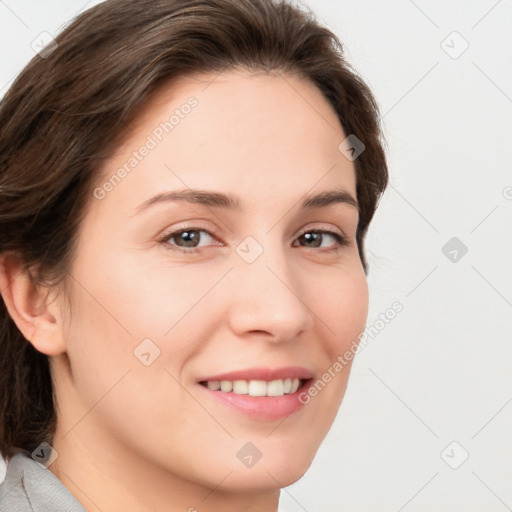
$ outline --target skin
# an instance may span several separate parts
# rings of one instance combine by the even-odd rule
[[[367,283],[356,245],[357,208],[343,203],[303,212],[297,206],[305,194],[341,188],[356,198],[355,165],[337,149],[346,136],[334,111],[315,85],[295,76],[240,70],[185,78],[160,90],[144,107],[121,146],[102,167],[103,183],[132,156],[157,126],[193,95],[199,104],[103,199],[92,198],[79,233],[79,241],[69,280],[70,315],[63,294],[45,295],[19,274],[15,258],[5,258],[1,283],[8,310],[22,332],[39,351],[49,355],[57,399],[58,426],[53,445],[59,456],[49,468],[89,511],[277,511],[280,488],[296,481],[305,473],[334,419],[346,389],[350,366],[346,367],[309,403],[283,421],[265,421],[248,417],[201,394],[196,381],[202,376],[257,366],[305,366],[319,378],[364,330],[368,309]],[[244,210],[231,211],[183,202],[157,204],[136,216],[136,207],[157,193],[189,187],[238,195]],[[179,253],[179,238],[158,243],[158,237],[185,227],[201,228],[198,253]],[[342,248],[326,233],[319,247],[300,238],[302,230],[329,229],[343,234],[349,242]],[[149,366],[144,366],[132,352],[147,337],[160,348],[160,356]],[[249,265],[234,249],[249,235],[263,247],[262,255]],[[249,440],[263,453],[260,462],[247,469],[236,454]]]

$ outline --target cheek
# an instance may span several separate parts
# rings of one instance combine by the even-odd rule
[[[360,334],[364,331],[367,319],[368,309],[368,288],[365,273],[354,272],[345,275],[336,282],[336,286],[329,287],[329,291],[318,297],[317,303],[321,309],[319,315],[323,322],[323,353],[324,357],[322,367],[325,372],[317,377],[319,381],[310,396],[311,402],[308,406],[315,408],[315,416],[322,425],[330,426],[336,415],[344,395],[347,385]]]
[[[122,262],[113,258],[101,262],[88,260],[82,267],[77,266],[73,273],[78,282],[73,291],[73,314],[70,329],[65,334],[68,344],[68,354],[73,368],[74,380],[90,407],[128,371],[140,372],[140,385],[151,388],[154,384],[154,372],[167,369],[179,380],[185,363],[199,351],[207,332],[211,332],[216,321],[223,317],[216,304],[211,301],[207,293],[219,280],[226,270],[221,268],[203,269],[199,273],[180,268],[176,265],[143,265],[139,262],[125,257]],[[157,388],[166,388],[171,377],[167,374]],[[143,364],[152,361],[148,367]]]
[[[135,274],[124,276],[112,269],[108,279],[99,273],[87,281],[82,277],[83,288],[79,286],[74,290],[73,303],[74,311],[69,329],[65,334],[68,341],[68,354],[72,368],[73,384],[78,402],[68,406],[74,423],[83,418],[80,424],[85,436],[97,430],[88,430],[89,426],[100,423],[109,427],[103,432],[115,432],[117,437],[143,451],[157,441],[167,454],[180,434],[187,435],[179,442],[186,444],[188,435],[200,439],[201,425],[196,421],[198,405],[189,398],[184,388],[176,381],[181,381],[181,371],[187,361],[195,352],[193,324],[198,328],[198,320],[193,314],[205,313],[199,306],[194,309],[206,286],[197,286],[179,277],[179,272],[173,273],[173,289],[169,289],[164,282],[154,283]],[[137,350],[143,340],[152,340],[143,351]],[[152,426],[154,438],[138,434],[148,432],[148,425]],[[144,352],[149,354],[151,364],[144,365]],[[92,413],[84,416],[84,410]]]
[[[124,258],[119,262],[113,258],[101,265],[87,263],[87,267],[76,271],[77,279],[84,287],[76,286],[78,304],[76,317],[81,325],[76,330],[85,329],[85,332],[98,332],[90,342],[114,349],[115,341],[124,338],[128,341],[121,346],[123,354],[128,346],[134,348],[144,339],[167,340],[185,323],[190,323],[190,319],[200,310],[204,319],[205,309],[198,306],[205,294],[219,278],[222,274],[221,269],[206,270],[202,269],[199,274],[186,269],[181,269],[179,265],[145,264],[136,258]]]
[[[159,338],[168,338],[185,323],[197,326],[197,321],[205,318],[207,311],[203,305],[204,298],[219,281],[223,274],[229,269],[229,265],[201,265],[194,268],[186,263],[167,262],[162,256],[144,259],[136,255],[132,258],[124,258],[121,269],[113,267],[109,279],[103,279],[101,283],[97,283],[98,294],[107,298],[120,321],[132,333],[132,337],[147,337],[151,334]]]
[[[329,335],[326,350],[332,362],[352,345],[353,340],[356,340],[365,327],[368,311],[368,289],[366,277],[363,272],[353,272],[342,276],[338,279],[332,281],[330,285],[323,288],[322,293],[317,296],[314,303],[319,305],[317,313]]]

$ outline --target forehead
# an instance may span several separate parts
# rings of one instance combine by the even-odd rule
[[[239,196],[246,195],[257,199],[279,200],[288,194],[305,193],[317,187],[341,186],[355,195],[355,172],[353,164],[338,149],[345,136],[337,114],[318,88],[308,80],[279,72],[253,72],[240,70],[198,74],[180,78],[161,87],[142,108],[132,124],[122,144],[102,168],[103,183],[124,166],[123,179],[105,199],[123,202],[126,198],[126,208],[134,208],[133,201],[138,204],[152,194],[174,189],[191,188],[233,190]],[[135,157],[146,145],[145,156]]]

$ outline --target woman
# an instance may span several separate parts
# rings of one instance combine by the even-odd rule
[[[177,511],[277,511],[280,490],[304,475],[335,417],[347,384],[352,358],[339,358],[352,350],[365,326],[368,307],[364,237],[388,178],[375,100],[367,87],[344,60],[337,37],[316,22],[313,15],[290,5],[266,0],[109,0],[82,14],[25,68],[6,94],[0,108],[0,287],[2,291],[0,345],[0,451],[9,464],[0,495],[0,510]]]

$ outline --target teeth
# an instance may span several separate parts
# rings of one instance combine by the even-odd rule
[[[266,396],[267,394],[267,384],[265,381],[257,380],[252,380],[248,382],[248,394],[251,396]]]
[[[284,393],[284,384],[283,380],[276,380],[269,382],[267,385],[267,395],[270,396],[282,396]]]
[[[220,387],[221,391],[225,392],[229,392],[232,391],[233,385],[234,384],[230,381],[220,381]]]
[[[247,394],[248,392],[248,385],[247,381],[242,380],[238,380],[233,382],[233,392],[236,394]]]
[[[274,380],[269,382],[261,380],[254,380],[248,381],[244,380],[228,381],[207,381],[206,386],[210,389],[215,391],[232,392],[236,394],[260,397],[265,396],[282,396],[285,394],[295,393],[299,388],[301,381],[297,378],[291,379],[290,378]]]

